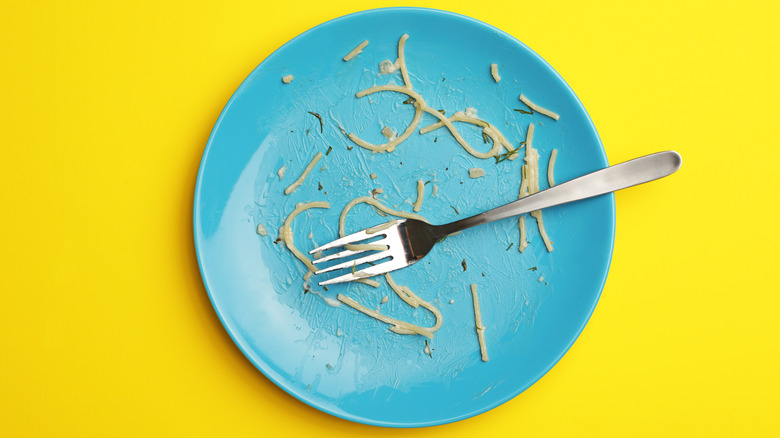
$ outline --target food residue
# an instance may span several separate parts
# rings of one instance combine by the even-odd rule
[[[400,63],[398,59],[394,62],[393,62],[388,59],[379,62],[379,70],[381,74],[389,74],[394,72],[400,69]]]
[[[546,109],[535,104],[522,94],[520,94],[519,99],[521,101],[534,111],[538,112],[551,118],[557,121],[561,117],[556,113]]]
[[[348,54],[343,57],[343,61],[349,61],[362,52],[363,49],[369,44],[369,40],[365,40],[349,52]]]
[[[413,205],[413,212],[420,212],[421,208],[424,198],[424,187],[425,183],[421,180],[417,180],[417,199]]]
[[[492,63],[490,67],[492,77],[496,83],[500,82],[501,78],[498,72],[497,64],[496,63]]]
[[[284,194],[288,195],[293,192],[296,188],[300,186],[317,163],[323,156],[321,152],[318,152],[312,159],[298,179],[285,189]]]
[[[396,132],[392,130],[389,126],[385,126],[382,130],[381,132],[388,140],[392,140],[396,138],[397,137]]]
[[[475,323],[481,355],[482,361],[487,362],[489,360],[485,343],[484,332],[486,328],[482,322],[481,312],[479,302],[477,291],[477,285],[472,283],[471,286],[471,291],[473,300],[475,316]]]
[[[406,66],[404,48],[408,35],[404,34],[398,42],[398,56],[395,61],[387,59],[379,63],[380,74],[389,74],[399,71],[403,85],[388,84],[370,87],[357,93],[356,99],[382,91],[406,94],[404,104],[413,105],[414,116],[404,131],[400,134],[388,126],[379,125],[387,143],[380,145],[371,144],[338,126],[351,142],[374,152],[391,152],[415,131],[424,134],[440,128],[446,128],[458,144],[474,157],[484,159],[494,158],[496,163],[517,158],[521,148],[525,147],[525,162],[521,170],[521,198],[539,191],[539,155],[532,145],[534,125],[529,126],[525,141],[516,146],[510,143],[497,128],[488,122],[478,118],[476,107],[465,107],[462,112],[429,107],[421,94],[413,89]],[[299,203],[285,220],[276,242],[284,242],[288,248],[308,269],[303,276],[304,294],[310,293],[318,296],[331,307],[346,304],[353,309],[389,325],[389,330],[397,334],[418,335],[433,339],[433,335],[442,325],[442,315],[436,307],[419,297],[407,287],[397,285],[388,272],[384,277],[388,285],[405,303],[414,308],[422,307],[432,313],[437,322],[429,327],[423,327],[387,316],[379,312],[379,305],[389,303],[389,295],[383,296],[374,311],[341,293],[334,299],[312,289],[309,281],[316,269],[311,260],[294,246],[291,220],[298,214],[311,208],[329,208],[329,203],[318,201],[305,204]],[[366,203],[376,208],[379,215],[425,220],[422,216],[389,208],[376,199],[385,191],[381,187],[370,190],[370,197],[364,196],[353,199],[344,208],[339,219],[339,236],[345,237],[344,223],[348,211],[358,203]],[[474,308],[475,327],[482,361],[488,361],[483,323],[476,284],[470,284]],[[475,150],[454,127],[454,122],[472,124],[481,131],[485,152]],[[435,177],[428,181],[416,180],[417,197],[412,205],[414,212],[420,212],[424,198],[424,186],[432,182],[432,195],[437,196],[439,187]],[[301,174],[284,192],[287,196],[301,185],[324,154],[317,152]],[[514,110],[521,113],[532,114],[536,112],[558,120],[558,114],[536,105],[521,94],[519,98],[531,111]],[[344,247],[350,251],[388,250],[388,246],[375,241],[371,243],[353,243]],[[373,287],[381,287],[380,282],[370,278],[370,271],[357,272],[354,265],[351,272],[359,278],[354,281]],[[530,216],[536,218],[542,238],[550,252],[552,248],[544,228],[541,211],[533,211]],[[555,186],[553,172],[557,150],[553,149],[549,161],[547,176],[550,187]],[[518,219],[521,252],[527,246],[524,216]],[[367,39],[349,52],[342,60],[349,61],[362,52],[368,44]],[[365,230],[369,235],[397,225],[397,219]],[[425,112],[439,120],[421,129],[417,127]],[[469,177],[473,179],[485,177],[487,172],[481,167],[469,168]],[[323,120],[319,113],[308,111],[309,114],[317,118],[321,133],[325,130]],[[491,66],[491,75],[496,83],[500,82],[497,64]],[[268,235],[265,225],[257,224],[257,235]],[[276,173],[281,181],[287,169],[284,164]],[[432,357],[432,349],[426,339],[424,353]],[[282,77],[284,84],[292,83],[293,75]],[[315,260],[323,257],[322,251],[312,254]],[[463,271],[467,271],[467,263],[464,257],[461,264]],[[329,155],[334,147],[328,146],[325,155]],[[341,328],[337,328],[336,336],[342,336]],[[371,180],[377,179],[376,173],[370,173]],[[322,183],[317,182],[318,190],[323,191]],[[510,242],[505,251],[512,248],[515,242]],[[544,282],[544,276],[539,275],[538,282]],[[326,366],[330,371],[334,367],[327,362]],[[323,165],[319,171],[324,172],[328,167]],[[345,178],[348,186],[352,187],[353,183]],[[455,213],[459,214],[458,208],[451,206]],[[307,236],[313,240],[313,230]],[[433,303],[438,303],[440,298],[436,297]],[[500,170],[510,170],[505,165]],[[460,184],[466,179],[461,175]],[[456,301],[450,298],[449,305]],[[318,148],[323,145],[312,145]]]
[[[484,177],[485,173],[484,169],[480,168],[470,168],[469,170],[469,174],[470,178],[477,178]]]
[[[554,168],[556,160],[557,154],[557,149],[553,149],[551,153],[550,162],[549,160],[548,169],[548,175],[547,173],[549,187],[550,186],[551,187],[555,186],[554,173]]]

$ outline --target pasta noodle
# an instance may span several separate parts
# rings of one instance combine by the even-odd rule
[[[383,224],[377,225],[377,226],[366,229],[366,233],[369,234],[374,234],[385,229],[389,228],[397,223],[397,220],[392,220]]]
[[[554,173],[554,168],[556,160],[557,154],[557,149],[553,149],[551,153],[550,162],[549,160],[548,168],[548,172],[547,174],[549,186],[551,187],[555,186]]]
[[[530,108],[534,111],[538,112],[551,118],[557,121],[560,117],[558,114],[546,109],[539,106],[535,104],[522,94],[520,94],[519,99],[521,101]]]
[[[285,195],[288,195],[293,192],[296,188],[300,186],[316,164],[322,157],[322,153],[318,152],[304,170],[300,177],[284,190]]]
[[[408,138],[416,129],[422,117],[423,112],[419,101],[414,103],[415,109],[415,114],[411,122],[405,131],[401,135],[396,137],[381,145],[375,145],[363,140],[353,133],[346,134],[349,139],[359,146],[377,152],[393,152],[394,148]],[[399,41],[398,50],[398,63],[401,71],[405,89],[412,90],[412,86],[408,76],[405,60],[404,52],[405,42],[408,38],[408,34],[404,34]],[[361,91],[356,96],[362,98]]]
[[[389,286],[401,299],[409,305],[414,308],[422,307],[430,311],[436,319],[436,323],[429,329],[432,333],[437,331],[442,325],[443,321],[443,317],[440,311],[434,306],[427,301],[423,300],[407,287],[405,286],[400,286],[396,284],[390,273],[386,273],[385,278]]]
[[[408,34],[403,34],[400,39],[398,46],[398,59],[399,65],[401,72],[403,81],[406,87],[410,90],[413,88],[409,77],[405,59],[405,52],[404,52],[406,40],[410,37]]]
[[[318,201],[297,204],[294,210],[289,214],[280,230],[279,239],[284,242],[287,247],[293,254],[297,258],[306,265],[309,270],[313,272],[317,270],[311,261],[299,250],[295,246],[291,226],[292,221],[296,216],[302,212],[312,208],[330,208],[330,204],[328,202]]]
[[[366,278],[360,278],[353,281],[360,283],[365,284],[372,287],[377,288],[381,285],[378,281]]]
[[[441,313],[436,307],[419,297],[407,287],[397,285],[391,275],[387,272],[385,279],[392,290],[405,302],[414,308],[422,307],[431,312],[436,319],[436,323],[431,328],[424,328],[385,316],[376,311],[371,310],[351,299],[339,294],[339,300],[361,312],[391,325],[390,330],[398,334],[419,334],[433,339],[433,333],[441,327],[443,320]],[[339,223],[339,234],[341,238],[346,235],[344,226],[347,213],[356,205],[360,203],[367,203],[384,212],[392,215],[426,221],[423,217],[416,214],[398,211],[388,208],[375,199],[368,197],[358,197],[349,202],[342,211]],[[398,221],[394,220],[374,227],[375,232],[393,225]],[[345,245],[345,248],[352,250],[359,250],[368,245]],[[377,282],[368,279],[357,279],[362,282],[368,281]]]
[[[493,78],[496,83],[500,82],[501,78],[498,72],[497,64],[493,63],[492,65],[491,63],[491,74]]]
[[[349,202],[342,211],[339,221],[339,233],[341,237],[345,237],[345,221],[347,213],[356,205],[362,203],[366,203],[372,205],[378,210],[394,216],[415,219],[428,222],[425,218],[417,214],[404,212],[392,209],[386,206],[376,199],[369,197],[358,197]]]
[[[422,180],[418,180],[417,183],[417,200],[414,202],[413,207],[413,211],[418,213],[421,209],[422,204],[424,199],[424,183]]]
[[[528,246],[526,234],[525,220],[525,216],[521,215],[518,221],[518,226],[520,233],[520,240],[518,248],[520,252],[524,252],[525,248]]]
[[[533,216],[537,221],[538,228],[541,236],[546,247],[548,252],[552,252],[553,250],[552,242],[549,238],[546,231],[544,224],[541,210],[538,210],[531,212],[531,216]]]
[[[364,48],[369,44],[369,40],[365,40],[356,47],[353,49],[345,56],[343,58],[344,62],[349,61],[360,53],[361,53]]]
[[[539,168],[538,164],[539,158],[538,151],[533,148],[533,144],[534,124],[529,124],[526,140],[526,155],[525,159],[526,163],[522,168],[522,179],[519,199],[539,191]],[[542,210],[536,210],[530,213],[536,220],[540,235],[549,253],[553,251],[552,243],[547,234],[544,226]],[[520,249],[521,253],[525,249],[523,237],[525,231],[524,220],[518,224],[521,228],[521,238]]]
[[[420,94],[406,87],[390,84],[388,85],[376,86],[360,91],[355,95],[359,98],[381,91],[392,91],[405,94],[414,99],[417,107],[439,119],[443,126],[446,126],[459,144],[468,152],[472,155],[478,158],[489,158],[497,155],[502,143],[494,140],[492,149],[485,153],[476,151],[461,135],[454,126],[451,121],[438,111],[428,106]],[[478,119],[468,118],[465,113],[461,116],[466,121],[470,123]],[[348,134],[349,138],[356,142],[356,144],[363,146],[352,138],[353,134]],[[395,139],[400,139],[403,135]],[[489,131],[485,131],[487,135]]]
[[[369,250],[384,251],[388,250],[390,248],[386,245],[378,244],[350,244],[350,249],[354,251],[365,251]]]
[[[425,328],[386,316],[374,310],[372,310],[360,304],[356,301],[342,294],[338,294],[337,299],[343,303],[361,312],[378,320],[391,325],[390,330],[398,334],[418,334],[433,340],[433,331],[429,328]]]
[[[381,91],[392,91],[406,94],[414,100],[415,112],[414,118],[403,134],[381,145],[374,145],[359,138],[353,133],[346,134],[348,138],[356,144],[367,149],[377,152],[392,152],[394,148],[408,138],[420,122],[422,112],[426,112],[438,118],[440,122],[419,131],[423,134],[439,127],[446,126],[458,143],[469,153],[478,158],[488,158],[498,155],[502,146],[511,152],[515,150],[497,128],[466,113],[457,112],[454,119],[447,119],[438,111],[428,106],[422,96],[418,93],[414,92],[409,77],[404,54],[405,43],[409,36],[405,33],[399,41],[398,50],[398,61],[404,84],[403,86],[389,84],[380,86],[374,86],[356,93],[356,97],[360,98]],[[493,147],[487,152],[480,152],[474,149],[461,135],[453,125],[451,121],[461,121],[474,124],[483,127],[483,134],[489,136],[493,141]],[[512,161],[517,156],[513,154],[509,157]]]
[[[482,361],[487,362],[489,360],[485,342],[484,333],[485,329],[486,329],[482,322],[481,313],[477,291],[477,285],[472,283],[471,286],[471,290],[473,301],[475,316],[475,325],[479,343]]]
[[[499,154],[501,146],[511,152],[516,150],[494,125],[470,115],[466,112],[458,111],[447,119],[451,122],[464,122],[479,126],[483,128],[483,133],[491,138],[493,145],[490,151],[484,153],[476,151],[467,143],[463,139],[463,143],[459,142],[463,148],[472,155],[478,158],[489,158]],[[430,132],[443,126],[447,126],[444,120],[439,121],[421,129],[419,133],[424,134]],[[517,154],[513,154],[508,158],[511,160],[517,159]]]
[[[404,51],[409,34],[403,34],[398,43],[398,57],[394,63],[387,59],[379,64],[380,73],[389,74],[400,69],[403,85],[390,84],[374,86],[357,92],[355,96],[359,98],[383,91],[405,94],[414,108],[414,116],[404,132],[399,135],[387,125],[380,132],[389,140],[385,143],[376,145],[365,141],[354,134],[341,130],[354,143],[373,152],[391,152],[417,129],[424,113],[430,114],[439,120],[419,130],[420,135],[445,127],[464,150],[473,156],[482,159],[496,157],[497,163],[504,159],[515,160],[518,156],[517,151],[497,128],[488,122],[477,118],[475,108],[466,108],[447,117],[440,111],[428,106],[422,95],[413,89],[406,63]],[[390,325],[389,329],[395,333],[407,335],[419,334],[433,340],[434,333],[442,327],[443,317],[437,307],[422,299],[406,286],[399,286],[389,272],[383,276],[391,290],[408,305],[416,309],[421,307],[429,311],[435,318],[435,323],[430,327],[423,327],[390,317],[379,312],[379,306],[373,310],[342,294],[337,294],[337,300],[323,296],[320,292],[311,291],[333,306],[343,303],[362,313]],[[371,205],[382,215],[389,215],[428,222],[425,218],[417,214],[421,209],[424,199],[424,181],[417,180],[417,198],[413,204],[413,213],[391,209],[376,199],[377,194],[384,192],[381,188],[372,189],[371,197],[364,196],[356,198],[347,203],[339,216],[339,236],[345,237],[345,222],[347,214],[356,204],[365,203]],[[294,210],[288,215],[279,231],[279,239],[309,269],[303,277],[305,291],[309,291],[308,282],[317,268],[295,245],[291,228],[292,220],[300,213],[312,208],[330,208],[329,203],[320,201],[297,204]],[[527,132],[525,144],[525,163],[521,169],[522,174],[519,199],[539,191],[539,153],[533,147],[534,125],[530,124]],[[485,152],[478,151],[467,142],[455,127],[454,122],[471,124],[481,128],[484,142],[492,141],[490,149]],[[481,312],[476,284],[470,284],[474,309],[475,326],[482,361],[487,362],[488,358]],[[287,196],[301,185],[323,155],[318,152],[308,164],[302,173],[284,192]],[[389,246],[380,243],[344,244],[345,249],[356,251],[387,251]],[[553,250],[545,229],[541,209],[529,213],[536,219],[540,234],[549,252]],[[532,110],[559,121],[560,115],[534,104],[522,94],[518,98]],[[524,216],[518,218],[520,236],[519,252],[523,252],[528,245]],[[550,187],[555,186],[554,171],[557,149],[553,149],[548,165],[547,176]],[[394,226],[399,222],[394,220],[366,229],[366,234],[374,234]],[[353,281],[377,288],[381,283],[353,271],[354,275],[360,276]],[[358,55],[369,44],[366,40],[349,52],[342,60],[348,61]],[[474,178],[485,177],[484,168],[475,167],[469,169],[469,177]],[[494,62],[491,66],[491,75],[496,83],[501,81],[497,66]],[[257,234],[267,235],[267,231],[262,224],[257,224]],[[280,181],[285,174],[286,165],[276,171]],[[288,85],[293,79],[292,74],[281,78]],[[388,296],[383,296],[379,304],[388,303]],[[437,195],[438,187],[434,184],[432,190],[433,195]],[[313,258],[322,258],[322,252],[318,252]],[[371,180],[377,178],[376,174],[370,173]],[[507,154],[501,154],[502,149],[506,150]]]

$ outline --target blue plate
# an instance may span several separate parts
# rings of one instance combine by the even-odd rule
[[[517,219],[510,219],[472,229],[441,242],[425,260],[395,273],[395,279],[441,309],[444,321],[425,353],[425,338],[391,333],[387,326],[346,306],[328,306],[339,292],[383,313],[421,325],[432,325],[435,319],[426,309],[406,306],[384,283],[378,288],[355,284],[311,288],[315,293],[304,293],[304,267],[283,245],[274,243],[279,227],[298,202],[330,201],[331,209],[310,209],[293,221],[295,243],[303,252],[337,237],[338,217],[347,201],[382,187],[379,199],[387,205],[411,212],[418,180],[429,181],[421,213],[436,224],[455,220],[517,199],[522,161],[479,160],[467,154],[444,128],[424,135],[416,132],[392,153],[374,154],[353,144],[340,132],[339,126],[377,144],[384,141],[380,131],[385,126],[402,133],[413,115],[412,105],[403,105],[406,96],[385,92],[358,99],[354,93],[375,84],[400,83],[400,74],[379,75],[378,64],[385,59],[395,60],[399,37],[407,32],[406,57],[412,83],[432,107],[451,113],[473,106],[480,117],[496,125],[513,144],[524,140],[530,122],[536,125],[534,144],[541,156],[542,188],[546,187],[546,168],[552,148],[559,149],[555,177],[561,182],[608,165],[593,123],[571,89],[545,61],[516,39],[486,24],[448,12],[410,7],[367,11],[335,19],[303,33],[272,54],[250,74],[226,105],[208,141],[198,176],[194,208],[195,241],[202,275],[215,310],[237,345],[259,370],[294,397],[329,414],[361,423],[403,427],[436,425],[464,419],[496,407],[521,393],[552,368],[577,338],[595,307],[608,273],[614,237],[614,197],[609,195],[544,210],[545,225],[556,249],[548,254],[531,217],[527,221],[530,247],[519,253]],[[481,362],[469,286],[478,284],[489,362]],[[348,215],[347,233],[386,221],[367,205],[359,205]],[[518,99],[519,93],[562,115],[558,122],[539,114],[528,115],[513,110],[526,108]],[[287,197],[283,192],[318,151],[325,155],[300,188]],[[460,131],[475,148],[487,150],[479,131],[468,125],[458,124]],[[371,43],[349,63],[340,59],[364,39]],[[485,178],[469,179],[468,168],[481,167],[487,172]],[[490,63],[497,63],[502,80],[496,84],[490,76]],[[270,230],[268,237],[256,234],[258,223]],[[282,76],[295,75],[292,84],[282,84]],[[280,182],[277,172],[283,165],[288,170]],[[420,128],[435,120],[425,114]],[[310,111],[322,115],[322,129]]]

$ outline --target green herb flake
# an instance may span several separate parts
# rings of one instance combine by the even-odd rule
[[[357,263],[353,262],[352,270],[352,274],[354,275],[356,271],[356,264]]]
[[[332,150],[333,149],[332,146],[329,146],[327,150],[325,155],[327,156]]]
[[[413,99],[415,98],[409,97],[408,99],[403,102],[403,104],[413,104],[415,100]]]
[[[527,270],[529,271],[537,271],[537,267],[532,267]]]
[[[310,111],[308,111],[308,113],[314,116],[318,119],[320,127],[321,133],[323,132],[323,122],[321,117],[320,114]]]
[[[467,269],[467,264],[465,259],[464,258],[461,264],[463,268],[464,273]]]
[[[350,151],[355,147],[352,146],[347,146],[347,150]]]
[[[437,110],[439,112],[443,115],[446,115],[446,111],[443,109]]]
[[[427,180],[429,181],[424,182],[424,185],[426,185],[432,182],[430,181],[432,180]]]
[[[508,159],[517,154],[516,150],[512,151],[509,151],[505,153],[493,156],[497,164]]]
[[[513,245],[513,241],[506,249],[505,251],[508,251]]]
[[[515,109],[513,110],[519,112],[523,114],[527,114],[532,115],[534,113],[532,108],[530,111],[528,111],[521,109]]]
[[[435,137],[434,139],[434,143],[436,143],[438,139],[438,137]]]
[[[320,192],[323,188],[322,184],[320,183],[322,182],[318,182],[318,189]]]
[[[451,208],[456,212],[454,213],[459,214],[459,212],[457,208],[456,207],[451,205]]]
[[[327,293],[328,289],[327,286],[323,286],[324,291],[326,291]]]

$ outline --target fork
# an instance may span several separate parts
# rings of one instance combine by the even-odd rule
[[[329,261],[340,260],[369,251],[373,248],[386,248],[366,256],[346,261],[316,271],[315,275],[343,269],[351,268],[353,272],[318,283],[322,286],[376,276],[414,264],[428,254],[436,243],[446,236],[475,226],[557,205],[597,196],[651,181],[670,175],[679,169],[682,163],[682,157],[675,151],[665,151],[638,158],[605,168],[568,181],[485,212],[447,224],[435,225],[413,219],[400,219],[387,228],[372,233],[372,228],[362,230],[313,249],[309,254],[354,244],[377,237],[381,239],[363,247],[348,249],[313,261],[318,266]],[[363,264],[371,264],[367,268],[355,271]],[[376,264],[372,263],[388,258],[389,260]]]

